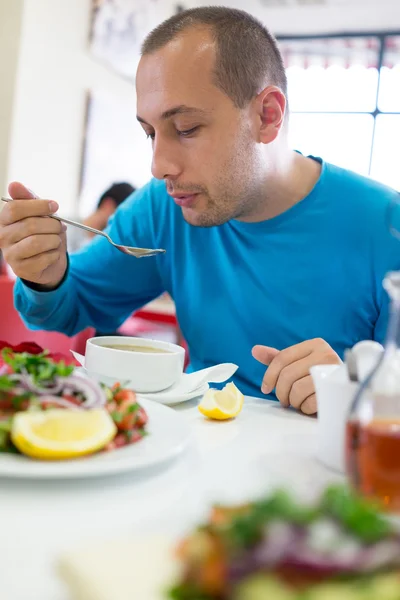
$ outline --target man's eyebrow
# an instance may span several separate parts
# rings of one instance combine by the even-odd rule
[[[205,116],[210,113],[205,110],[185,105],[180,105],[167,110],[161,114],[161,120],[166,120],[176,115],[182,114],[186,114],[191,113],[200,115]],[[143,124],[150,125],[144,119],[137,115],[137,120]]]

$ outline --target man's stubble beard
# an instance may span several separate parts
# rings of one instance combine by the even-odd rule
[[[217,197],[212,197],[207,191],[203,192],[207,199],[207,208],[200,213],[193,213],[194,218],[190,218],[190,208],[186,214],[184,208],[182,211],[184,219],[193,226],[208,228],[222,225],[233,219],[245,220],[265,201],[256,180],[255,173],[258,169],[251,169],[258,157],[250,158],[250,154],[254,148],[254,142],[250,144],[248,140],[244,141],[226,164],[221,167],[220,172],[233,174],[229,176],[221,177],[214,186],[215,190],[220,190]]]

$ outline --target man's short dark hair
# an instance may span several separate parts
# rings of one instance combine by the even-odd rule
[[[244,11],[220,6],[194,8],[178,13],[163,22],[148,34],[142,45],[142,55],[150,54],[160,49],[180,34],[192,27],[209,27],[217,46],[215,73],[215,83],[225,94],[229,96],[238,108],[244,108],[266,85],[277,85],[287,97],[287,80],[283,60],[275,38],[263,24],[254,17]]]
[[[117,207],[129,196],[136,190],[131,184],[124,182],[113,184],[110,188],[105,191],[100,198],[97,207],[99,209],[106,198],[112,198],[115,202]]]

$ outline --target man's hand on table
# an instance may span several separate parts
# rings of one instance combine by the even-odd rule
[[[319,338],[308,340],[287,348],[281,351],[270,347],[259,345],[254,346],[252,350],[253,357],[263,364],[268,366],[262,382],[261,391],[267,395],[275,389],[276,395],[281,404],[286,407],[291,406],[310,416],[317,412],[316,396],[313,382],[309,371],[310,367],[320,364],[341,364],[340,358],[327,342]]]

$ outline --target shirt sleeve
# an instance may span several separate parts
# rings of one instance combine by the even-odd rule
[[[102,236],[97,236],[80,251],[70,256],[68,277],[57,289],[50,291],[37,291],[30,288],[18,279],[15,286],[15,305],[26,325],[32,329],[41,329],[58,331],[71,336],[85,328],[91,326],[99,330],[115,330],[128,318],[130,314],[165,291],[161,273],[165,271],[165,265],[168,260],[168,254],[139,259],[123,254],[115,248]],[[160,204],[156,186],[152,182],[127,199],[116,212],[106,230],[112,239],[118,243],[140,247],[159,247],[163,241],[157,233],[157,222],[160,216],[158,208]]]

